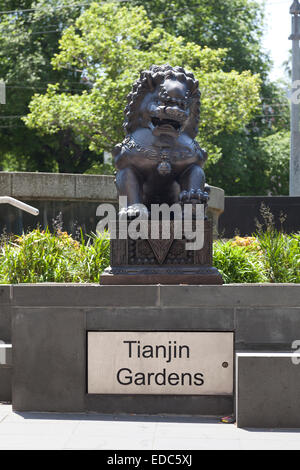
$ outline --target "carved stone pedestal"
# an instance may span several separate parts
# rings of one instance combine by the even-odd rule
[[[171,225],[171,235],[169,239],[153,239],[149,238],[146,240],[119,239],[111,240],[111,266],[105,270],[99,282],[104,285],[139,285],[154,284],[177,285],[183,284],[190,285],[218,285],[223,284],[223,280],[218,270],[212,267],[212,226],[210,221],[205,220],[204,246],[199,250],[186,250],[186,240],[183,235],[183,239],[174,239],[174,227]]]

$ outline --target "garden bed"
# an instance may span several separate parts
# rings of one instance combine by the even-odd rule
[[[0,255],[0,284],[7,284],[51,282],[70,283],[98,283],[102,272],[109,264],[110,241],[106,235],[91,235],[87,241],[79,233],[77,240],[58,228],[53,235],[49,230],[44,231],[36,229],[21,236],[2,236]],[[225,284],[240,283],[300,283],[300,234],[287,235],[273,228],[265,230],[260,230],[252,237],[236,237],[230,240],[219,240],[214,243],[213,265],[222,273]]]

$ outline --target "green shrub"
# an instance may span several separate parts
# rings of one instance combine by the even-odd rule
[[[287,235],[273,228],[265,231],[260,230],[256,235],[257,238],[263,253],[264,265],[265,271],[269,282],[280,283],[300,283],[300,234],[292,235]]]
[[[109,240],[106,235],[100,236],[91,235],[86,243],[82,237],[81,244],[65,232],[58,230],[55,234],[51,234],[49,230],[43,231],[38,229],[18,237],[14,237],[10,239],[4,240],[1,246],[0,259],[0,283],[26,283],[49,282],[99,282],[100,275],[103,270],[109,263]]]
[[[74,240],[71,236],[57,228],[55,234],[37,229],[24,235],[2,238],[0,246],[0,283],[12,283],[63,282],[98,283],[102,272],[109,264],[110,243],[107,234],[90,235],[86,241],[82,235],[80,241]],[[213,265],[218,268],[222,275],[225,283],[252,283],[277,282],[300,283],[300,234],[287,235],[275,230],[270,223],[266,230],[259,229],[255,237],[237,237],[233,240],[215,242]]]
[[[216,241],[214,245],[213,265],[220,271],[226,284],[233,283],[258,283],[267,281],[266,277],[264,273],[264,268],[260,253],[257,251],[251,251],[247,246],[242,246],[234,245],[232,241]]]
[[[81,255],[79,261],[76,266],[77,274],[82,282],[100,282],[100,276],[105,268],[109,266],[110,256],[110,241],[107,233],[105,234],[92,234],[89,238],[87,244],[82,236],[80,248]]]

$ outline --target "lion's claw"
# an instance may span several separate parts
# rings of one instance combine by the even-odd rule
[[[148,218],[148,211],[146,207],[142,204],[134,204],[132,205],[121,209],[119,213],[120,218],[125,217],[123,218],[133,219],[140,216],[147,218]]]
[[[192,189],[189,191],[185,190],[181,192],[179,198],[180,202],[184,203],[203,204],[207,204],[207,203],[209,199],[209,194],[205,191],[203,191],[199,189]]]

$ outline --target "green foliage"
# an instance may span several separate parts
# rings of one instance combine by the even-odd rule
[[[218,146],[222,148],[222,158],[215,164],[209,166],[206,171],[208,180],[211,184],[224,188],[226,195],[288,195],[289,175],[289,150],[290,146],[289,137],[290,112],[289,101],[286,95],[286,88],[272,84],[262,84],[262,99],[263,103],[259,112],[243,130],[230,134],[223,132],[217,136]]]
[[[266,282],[267,280],[264,270],[263,262],[257,252],[250,251],[247,247],[234,245],[231,241],[223,242],[225,241],[216,241],[214,245],[213,265],[220,271],[226,284],[235,283],[255,283]]]
[[[206,170],[208,181],[224,188],[227,194],[286,194],[286,154],[285,137],[280,134],[289,128],[289,109],[285,91],[266,79],[271,62],[262,51],[261,40],[263,29],[263,8],[259,0],[141,0],[131,0],[129,10],[124,10],[120,2],[101,7],[100,0],[89,10],[90,1],[69,0],[0,0],[0,10],[35,9],[22,13],[1,14],[0,31],[0,78],[7,82],[7,104],[0,107],[0,169],[17,171],[106,172],[111,173],[111,169],[103,165],[103,149],[110,150],[113,145],[122,139],[122,122],[125,97],[138,70],[154,62],[170,62],[177,65],[185,65],[196,72],[203,95],[202,120],[199,140],[211,156]],[[258,79],[254,83],[252,74],[259,74],[262,81],[260,92],[262,106],[257,107]],[[30,101],[32,110],[26,125],[20,117],[28,114]],[[270,148],[264,139],[278,132],[278,138],[270,139]],[[240,75],[234,72],[246,72],[244,84]],[[249,88],[249,105],[245,100]],[[283,176],[278,175],[283,166]]]
[[[259,143],[261,150],[262,160],[264,161],[265,171],[264,169],[265,182],[264,186],[271,195],[289,195],[289,175],[290,153],[290,131],[282,131],[265,137],[260,138]]]
[[[262,230],[258,231],[251,244],[242,243],[244,239],[237,237],[238,241],[217,241],[214,245],[214,265],[222,273],[225,283],[252,283],[259,282],[282,283],[300,283],[300,234],[288,235],[278,231],[273,227],[272,229]]]
[[[1,151],[0,166],[6,170],[84,172],[95,161],[100,161],[99,157],[94,153],[89,151],[87,146],[70,131],[60,132],[55,135],[40,135],[33,129],[29,129],[20,118],[28,113],[28,105],[35,90],[41,93],[47,89],[47,84],[60,82],[62,88],[77,93],[87,88],[81,81],[81,77],[78,73],[65,69],[58,71],[51,67],[51,57],[58,52],[58,42],[63,30],[75,21],[80,13],[80,0],[73,0],[71,9],[68,0],[21,0],[17,2],[9,0],[0,0],[0,10],[4,11],[17,9],[34,10],[21,13],[1,13],[0,30],[0,78],[5,81],[7,94],[6,105],[0,105],[0,145]]]
[[[254,73],[259,73],[265,78],[269,65],[269,60],[262,51],[260,40],[263,34],[263,6],[260,1],[247,0],[132,0],[133,5],[142,5],[155,26],[164,27],[167,32],[175,36],[182,36],[188,41],[213,49],[226,48],[228,52],[225,59],[225,68],[228,72],[233,69],[240,71],[249,70]]]
[[[91,235],[86,241],[82,235],[80,241],[75,240],[69,235],[58,228],[53,235],[48,229],[42,232],[39,228],[21,236],[2,237],[0,248],[0,283],[74,282],[85,283],[99,283],[101,273],[109,264],[110,243],[107,234]],[[226,241],[219,240],[214,243],[213,265],[219,269],[226,283],[249,283],[280,282],[300,283],[300,233],[288,236],[269,228],[265,231],[260,230],[256,238],[250,237]]]
[[[116,174],[116,170],[113,164],[111,163],[103,163],[101,164],[93,164],[91,168],[85,172],[87,174],[114,175]]]
[[[270,60],[262,50],[262,44],[261,40],[264,27],[264,5],[261,1],[243,0],[204,0],[136,0],[132,0],[135,5],[143,5],[155,26],[163,26],[171,34],[183,36],[186,41],[191,41],[201,46],[206,46],[214,50],[220,47],[226,49],[226,55],[223,60],[222,70],[227,71],[235,70],[239,72],[246,70],[259,74],[262,80],[261,93],[261,106],[249,125],[236,131],[222,132],[209,138],[215,149],[219,149],[220,159],[210,163],[206,170],[208,182],[224,189],[227,195],[243,195],[286,194],[286,184],[281,180],[285,180],[286,170],[285,165],[283,176],[278,184],[274,184],[272,180],[278,180],[277,176],[273,176],[272,170],[277,171],[277,166],[273,169],[273,159],[278,160],[278,149],[273,148],[273,153],[266,153],[264,144],[259,139],[275,133],[287,131],[289,127],[289,101],[287,97],[287,85],[283,83],[271,83],[268,79],[268,72],[270,68]]]
[[[278,231],[275,227],[275,217],[266,205],[262,204],[260,210],[261,215],[263,222],[261,223],[257,221],[257,230],[256,237],[263,255],[265,271],[270,282],[293,283],[300,283],[300,234],[286,235],[282,230]],[[287,217],[283,214],[280,215],[281,229]]]
[[[269,282],[282,283],[300,283],[300,234],[289,236],[274,229],[266,231],[261,231],[257,233],[257,238],[260,244],[263,254],[265,271]]]
[[[252,237],[235,237],[235,239],[225,242],[221,241],[215,242],[214,262],[223,274],[225,282],[243,282],[242,279],[250,279],[245,282],[296,283],[300,283],[300,234],[285,234],[282,230],[283,225],[286,219],[286,215],[282,214],[278,217],[281,224],[281,232],[275,228],[275,218],[268,207],[262,203],[260,210],[260,214],[263,222],[257,221],[257,233]],[[256,275],[262,278],[258,281],[254,281]]]
[[[53,134],[69,131],[86,146],[89,142],[89,150],[100,154],[103,150],[111,151],[115,143],[123,139],[122,123],[127,94],[131,88],[133,80],[137,78],[141,69],[148,68],[152,63],[163,64],[180,65],[192,70],[199,81],[202,97],[202,110],[199,137],[201,144],[208,150],[210,157],[209,163],[215,163],[222,155],[216,139],[222,132],[232,133],[243,129],[257,111],[259,104],[260,78],[247,71],[240,73],[234,71],[226,72],[221,69],[227,52],[223,49],[213,50],[171,35],[159,27],[154,28],[143,7],[126,7],[111,3],[102,5],[94,2],[90,8],[82,13],[75,23],[63,32],[60,42],[60,52],[53,57],[52,64],[56,70],[69,69],[84,74],[91,85],[91,90],[73,94],[63,92],[58,85],[49,85],[46,94],[35,94],[29,106],[31,112],[24,120],[29,128],[38,129],[41,134]]]
[[[0,253],[0,283],[26,283],[49,282],[99,282],[99,278],[102,271],[108,265],[109,253],[109,240],[105,235],[99,236],[92,235],[87,242],[82,238],[81,243],[71,238],[66,232],[62,232],[58,230],[56,234],[51,234],[48,229],[44,231],[37,229],[28,234],[3,241]]]
[[[289,131],[281,131],[262,137],[255,137],[252,135],[240,135],[237,133],[230,136],[222,136],[223,157],[217,164],[211,165],[206,172],[208,180],[215,185],[223,188],[227,195],[289,195],[289,172],[290,150],[290,135]]]

